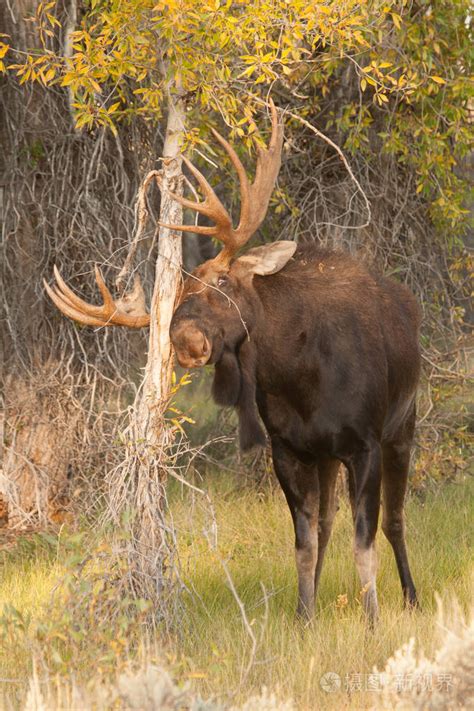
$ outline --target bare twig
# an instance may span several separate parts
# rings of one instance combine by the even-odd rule
[[[305,119],[300,116],[296,113],[286,110],[285,114],[290,116],[309,129],[329,145],[336,151],[344,165],[350,177],[356,186],[364,201],[367,214],[366,220],[363,224],[351,226],[346,226],[346,229],[362,229],[370,225],[372,217],[372,213],[370,203],[367,196],[360,183],[354,174],[350,165],[342,150],[338,145],[322,132]]]
[[[148,211],[146,201],[148,188],[152,180],[157,178],[161,175],[160,171],[152,170],[147,175],[141,184],[139,189],[135,206],[135,222],[134,233],[127,256],[121,269],[115,281],[117,289],[121,290],[124,288],[132,270],[135,257],[139,242],[142,237],[148,218]]]

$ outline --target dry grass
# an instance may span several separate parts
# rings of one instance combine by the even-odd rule
[[[385,669],[388,659],[413,637],[428,659],[435,659],[441,629],[435,596],[438,592],[449,609],[456,598],[464,615],[472,605],[473,484],[466,478],[408,501],[408,540],[414,574],[424,611],[415,614],[404,611],[393,557],[383,536],[379,537],[380,571],[379,575],[380,623],[374,634],[366,631],[360,605],[360,591],[352,562],[350,515],[345,501],[341,503],[322,578],[315,624],[307,630],[296,625],[293,616],[296,592],[290,517],[279,489],[259,493],[240,486],[236,479],[216,473],[203,485],[211,501],[191,489],[174,487],[169,498],[178,535],[183,579],[189,591],[184,594],[182,616],[174,634],[151,639],[145,634],[136,615],[126,622],[130,602],[107,598],[107,588],[100,587],[100,576],[108,574],[106,537],[94,542],[95,551],[102,550],[89,569],[80,568],[82,556],[91,549],[91,540],[63,533],[59,539],[27,541],[4,556],[0,605],[12,605],[22,616],[12,628],[11,610],[2,619],[3,645],[0,654],[0,675],[2,679],[3,707],[20,708],[24,705],[32,672],[32,658],[36,658],[39,689],[44,691],[56,676],[70,684],[72,671],[76,686],[90,693],[98,686],[116,685],[117,675],[137,673],[148,665],[167,668],[189,700],[198,697],[215,700],[219,707],[278,708],[277,702],[296,709],[369,708],[377,704],[382,692],[367,688],[374,668]],[[321,677],[329,671],[338,675],[341,687],[332,692],[322,688]],[[93,616],[99,600],[109,616],[102,627]],[[51,596],[54,583],[63,577],[62,596]],[[248,701],[253,696],[260,696],[265,686],[268,703]],[[238,597],[229,589],[229,575]],[[239,603],[245,607],[245,623]],[[117,695],[123,708],[130,708]],[[68,619],[67,608],[74,612]]]
[[[440,603],[438,621],[438,636],[440,640],[438,648],[432,658],[426,657],[424,652],[413,638],[393,655],[380,676],[382,693],[377,696],[376,707],[380,709],[388,708],[402,710],[408,707],[416,711],[442,711],[455,708],[474,709],[474,608],[471,612],[471,620],[467,620],[455,603],[447,614]]]

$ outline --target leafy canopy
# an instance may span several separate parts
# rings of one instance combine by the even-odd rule
[[[71,48],[66,57],[55,49],[63,32],[55,1],[39,2],[36,17],[42,49],[23,55],[16,53],[4,35],[0,44],[0,69],[14,71],[21,83],[35,81],[69,88],[77,129],[105,125],[115,132],[118,122],[130,120],[137,115],[154,122],[161,118],[166,106],[168,92],[185,94],[197,108],[219,112],[235,134],[249,145],[257,128],[253,117],[262,96],[277,82],[297,101],[299,114],[315,121],[313,104],[304,101],[307,86],[321,95],[321,102],[330,92],[332,83],[351,65],[357,87],[357,101],[349,98],[338,116],[330,116],[324,129],[334,122],[345,137],[345,148],[353,152],[366,150],[375,124],[384,149],[417,173],[417,190],[431,200],[432,217],[453,227],[462,226],[465,215],[466,184],[454,168],[467,152],[473,137],[468,115],[471,90],[468,59],[471,39],[468,0],[420,0],[416,3],[370,0],[366,3],[347,0],[226,0],[83,0],[78,27],[67,39]],[[187,145],[201,142],[198,129],[187,133]],[[12,61],[4,61],[9,48]]]

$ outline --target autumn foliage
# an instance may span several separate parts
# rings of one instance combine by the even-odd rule
[[[26,55],[17,52],[6,35],[0,45],[1,70],[15,72],[20,83],[33,82],[67,88],[77,130],[103,125],[116,132],[118,124],[140,116],[151,122],[161,121],[168,92],[178,90],[185,95],[189,108],[202,117],[210,110],[218,113],[238,137],[249,145],[256,130],[255,114],[264,95],[275,89],[286,95],[302,117],[311,119],[323,112],[322,130],[336,124],[345,137],[345,148],[352,153],[373,150],[369,134],[377,133],[383,151],[416,173],[416,191],[429,200],[431,215],[440,225],[463,229],[466,217],[466,183],[458,167],[470,146],[469,101],[469,70],[470,18],[467,0],[425,0],[415,3],[374,0],[362,4],[353,0],[313,1],[303,0],[247,1],[143,0],[88,0],[79,4],[76,25],[67,29],[65,43],[56,42],[66,21],[59,19],[55,0],[39,3],[34,17],[43,47]],[[325,101],[344,75],[350,75],[350,88],[344,92],[342,111],[326,110]],[[194,129],[188,128],[185,145],[197,146],[205,140],[204,121],[193,118]]]

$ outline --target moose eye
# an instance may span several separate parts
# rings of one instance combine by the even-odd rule
[[[217,286],[220,287],[224,286],[227,282],[228,280],[227,275],[220,275],[217,281]]]

